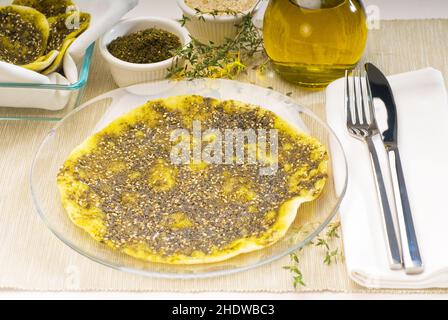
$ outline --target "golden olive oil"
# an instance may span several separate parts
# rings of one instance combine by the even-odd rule
[[[346,69],[352,69],[361,58],[367,41],[367,32],[366,16],[361,3],[356,0],[270,0],[264,19],[263,33],[265,50],[271,60],[276,71],[287,80],[308,87],[324,87],[334,80],[343,76]]]

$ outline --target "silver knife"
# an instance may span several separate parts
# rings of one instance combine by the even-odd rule
[[[365,67],[372,97],[381,99],[386,107],[387,113],[387,129],[382,132],[383,142],[387,153],[390,166],[398,216],[398,222],[399,226],[403,252],[403,263],[407,274],[417,274],[422,273],[424,269],[417,239],[404,176],[398,145],[398,131],[396,106],[392,90],[388,81],[384,75],[377,67],[370,63],[366,63]],[[399,200],[397,196],[400,195]]]

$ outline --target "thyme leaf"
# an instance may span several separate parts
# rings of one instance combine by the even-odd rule
[[[336,238],[339,239],[340,237],[338,232],[339,232],[340,227],[340,223],[338,220],[337,222],[331,223],[328,227],[327,233],[326,234],[327,238],[332,239]]]
[[[327,250],[325,254],[324,263],[327,265],[331,265],[333,261],[334,262],[337,263],[337,258],[339,251],[339,250],[337,247],[334,251]]]
[[[187,16],[183,14],[181,19],[177,20],[181,25],[183,28],[189,20],[190,21],[192,20]]]

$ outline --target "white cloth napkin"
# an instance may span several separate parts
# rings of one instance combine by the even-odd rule
[[[138,4],[138,0],[76,0],[74,1],[81,12],[85,12],[91,14],[91,19],[89,28],[77,38],[69,48],[63,60],[63,67],[64,75],[56,73],[45,76],[37,72],[26,70],[24,68],[0,61],[0,82],[30,83],[43,84],[71,84],[78,81],[78,67],[84,56],[85,50],[103,34],[121,19],[124,15]],[[59,92],[46,90],[47,91],[24,89],[2,89],[0,91],[0,106],[17,107],[44,108],[54,110],[60,109],[64,107],[70,95]],[[10,5],[13,0],[0,0],[0,6]],[[27,97],[25,100],[21,97]]]
[[[448,288],[448,206],[446,201],[448,188],[448,106],[446,88],[441,72],[429,68],[389,77],[397,105],[399,145],[418,239],[425,268],[424,273],[419,275],[407,275],[402,271],[391,271],[388,266],[382,221],[376,194],[373,175],[370,165],[367,148],[365,144],[349,136],[345,127],[344,80],[340,79],[331,84],[327,90],[326,109],[328,122],[340,139],[346,153],[349,169],[349,183],[347,193],[340,210],[347,268],[352,279],[361,285],[372,288],[401,288],[405,289],[438,288]],[[336,187],[341,188],[343,178],[335,172]]]

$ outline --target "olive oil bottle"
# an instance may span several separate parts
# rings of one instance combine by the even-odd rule
[[[288,81],[307,87],[324,87],[334,80],[344,75],[346,69],[352,69],[360,59],[363,54],[367,39],[367,28],[365,11],[359,0],[270,0],[264,19],[263,33],[265,50],[277,72]]]

